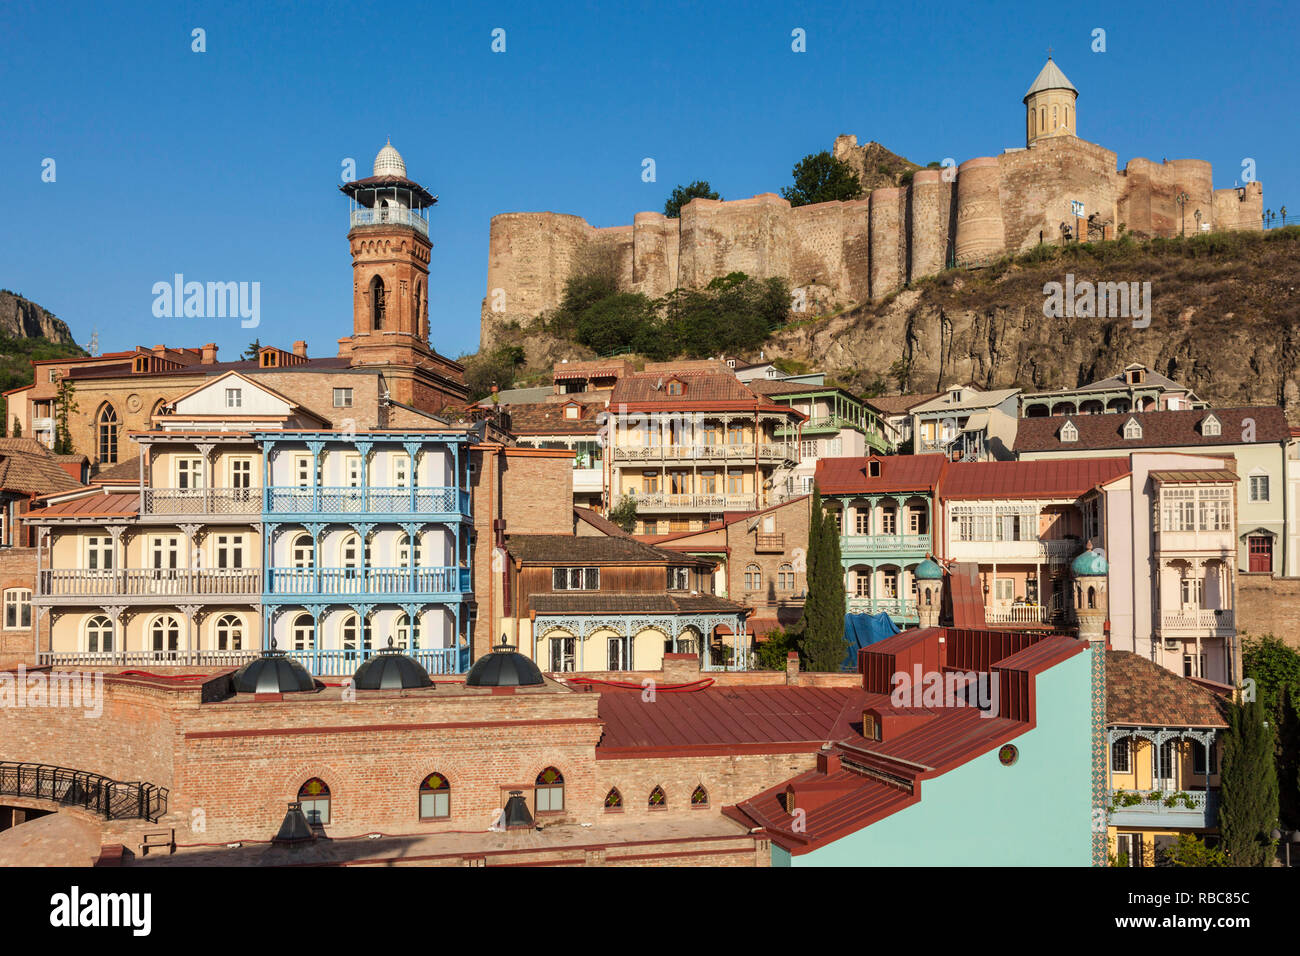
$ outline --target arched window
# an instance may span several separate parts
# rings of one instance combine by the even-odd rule
[[[539,813],[564,811],[564,783],[562,774],[555,767],[547,767],[536,777],[535,796],[536,810]]]
[[[410,536],[404,533],[399,537],[397,560],[398,566],[405,568],[411,566]],[[423,543],[422,536],[417,533],[414,556],[414,566],[419,567],[423,565]]]
[[[666,807],[666,794],[661,786],[656,785],[651,792],[649,796],[648,805],[650,809],[658,809]]]
[[[156,418],[162,415],[167,404],[165,399],[159,398],[154,403],[151,409],[150,416],[151,421]]]
[[[604,806],[606,811],[615,811],[622,810],[623,806],[621,794],[617,788],[612,788],[605,797]]]
[[[421,783],[419,790],[420,819],[444,819],[450,817],[450,798],[451,790],[449,782],[444,775],[436,772],[427,776]]]
[[[97,445],[99,462],[111,464],[118,462],[118,434],[119,422],[118,417],[112,405],[105,403],[100,409],[96,419],[97,427]]]
[[[350,613],[341,620],[340,635],[341,649],[349,651],[355,651],[358,634],[358,616],[354,613]]]
[[[369,291],[372,319],[372,328],[377,331],[383,329],[386,309],[384,284],[377,274],[371,279]]]
[[[218,618],[215,624],[216,649],[221,651],[230,650],[238,651],[242,649],[243,624],[241,618],[234,614],[225,614]]]
[[[315,623],[311,614],[303,612],[294,619],[291,630],[291,638],[294,650],[306,650],[314,647],[314,637]]]
[[[317,825],[327,825],[330,821],[330,790],[327,784],[318,778],[311,778],[302,785],[298,792],[298,800],[301,804],[302,811],[307,817],[310,824]]]
[[[402,650],[413,649],[418,649],[420,641],[420,617],[416,616],[414,626],[412,628],[410,616],[404,612],[397,618],[394,634],[395,647]]]
[[[180,626],[178,619],[171,615],[162,615],[154,619],[150,629],[152,647],[155,652],[164,651],[178,651]]]
[[[32,623],[31,604],[32,593],[30,589],[14,588],[3,591],[3,629],[29,629]]]
[[[291,562],[293,567],[309,569],[314,566],[314,542],[310,534],[301,533],[293,539],[291,547]]]
[[[762,589],[762,572],[760,567],[756,564],[749,564],[746,568],[744,574],[744,587],[746,591],[757,591]]]
[[[86,626],[86,650],[91,653],[100,652],[111,652],[113,648],[113,623],[107,616],[97,615],[88,620]]]
[[[699,784],[694,790],[691,797],[691,803],[692,807],[703,807],[708,806],[709,800],[707,791],[703,784]]]
[[[795,573],[792,565],[788,563],[784,563],[779,566],[778,573],[778,588],[783,591],[792,591],[795,587]]]
[[[1094,587],[1090,586],[1087,591],[1087,607],[1090,609],[1096,609],[1096,591]]]

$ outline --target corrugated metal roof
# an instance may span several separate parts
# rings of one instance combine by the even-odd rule
[[[1150,477],[1156,481],[1164,483],[1193,483],[1236,482],[1240,480],[1238,475],[1230,469],[1204,469],[1202,470],[1165,470],[1149,472]]]
[[[816,466],[816,481],[821,494],[858,494],[931,490],[937,485],[948,459],[942,454],[926,454],[847,458],[829,458],[819,459]],[[872,460],[880,462],[880,477],[870,477],[867,463]]]
[[[134,515],[139,512],[139,493],[114,493],[112,494],[91,494],[55,504],[31,512],[26,516],[29,521],[38,522],[45,517],[110,517]]]
[[[947,499],[1034,498],[1078,498],[1098,485],[1130,471],[1127,457],[1106,457],[1108,458],[952,463],[944,470],[939,489],[940,498]]]

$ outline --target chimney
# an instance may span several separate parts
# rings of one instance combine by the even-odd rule
[[[663,680],[665,684],[690,684],[700,680],[699,658],[696,654],[672,653],[665,653],[663,660]]]
[[[817,752],[817,771],[822,774],[825,775],[837,772],[840,768],[840,757],[837,753],[829,749],[829,745],[825,745]]]
[[[800,662],[798,651],[792,651],[787,654],[786,673],[786,683],[789,685],[795,685],[799,684]]]
[[[298,340],[293,343],[293,354],[302,358],[307,358],[307,343],[302,340]]]
[[[165,344],[158,344],[153,347],[152,354],[157,357],[163,357],[167,351]]]
[[[207,343],[202,348],[202,353],[201,364],[208,365],[216,364],[218,347],[215,343]]]

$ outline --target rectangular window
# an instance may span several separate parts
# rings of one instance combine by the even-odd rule
[[[450,816],[450,794],[445,792],[420,793],[420,819],[433,819],[446,818]]]
[[[247,490],[251,488],[252,470],[252,460],[247,458],[231,459],[230,465],[231,473],[231,487],[235,489]]]
[[[599,568],[590,567],[586,568],[578,567],[566,568],[558,567],[553,569],[553,590],[599,590]]]
[[[177,458],[177,488],[181,490],[198,490],[203,488],[203,458]]]
[[[1193,765],[1192,774],[1199,776],[1206,776],[1206,761],[1207,747],[1199,742],[1193,742],[1191,746],[1193,758]],[[1212,775],[1218,773],[1216,756],[1213,744],[1208,748],[1209,760],[1209,773]]]
[[[1113,773],[1131,773],[1131,738],[1121,738],[1112,745],[1112,754],[1111,769]]]
[[[898,571],[887,570],[882,573],[882,593],[885,598],[898,598]]]
[[[225,393],[226,409],[236,409],[242,407],[242,389],[238,388],[226,388]]]
[[[1226,488],[1203,488],[1198,490],[1198,503],[1199,531],[1225,531],[1231,529],[1231,510],[1230,505],[1231,491]]]
[[[179,568],[179,537],[173,536],[160,536],[152,538],[150,546],[150,567],[155,570],[173,570]]]
[[[817,458],[818,454],[818,442],[815,440],[805,440],[801,442],[800,455],[801,459]]]
[[[353,406],[353,388],[333,388],[333,403],[335,408],[349,408]]]
[[[897,534],[897,511],[893,509],[884,509],[881,514],[882,522],[882,534],[889,535],[893,535]]]
[[[363,465],[361,456],[357,455],[349,455],[345,460],[345,469],[347,486],[351,488],[358,488],[362,486],[363,470]]]
[[[657,494],[660,489],[660,473],[647,471],[642,473],[642,491],[647,494]]]
[[[857,508],[854,512],[854,520],[855,534],[860,535],[867,535],[871,534],[871,515],[869,509],[861,508]]]
[[[302,488],[311,487],[312,471],[312,457],[308,455],[297,455],[294,460],[294,474],[296,486]]]
[[[858,572],[855,576],[855,593],[857,597],[870,597],[870,573]]]
[[[216,567],[220,569],[244,569],[245,540],[243,535],[235,534],[217,534],[215,538],[215,545]]]
[[[1169,532],[1194,531],[1196,527],[1196,506],[1194,489],[1175,489],[1163,489],[1161,495],[1162,530]]]
[[[699,490],[701,494],[717,494],[717,475],[715,471],[711,470],[708,470],[699,472]]]
[[[669,472],[669,493],[677,495],[690,494],[690,477],[688,472],[682,471]]]
[[[727,440],[729,445],[738,445],[744,443],[744,425],[734,423],[728,426],[727,433]]]
[[[1249,479],[1249,499],[1252,501],[1269,501],[1269,475],[1252,475]]]
[[[731,495],[738,495],[744,493],[744,477],[743,472],[737,471],[729,471],[727,477],[727,493]]]
[[[32,592],[27,589],[9,589],[4,592],[4,629],[29,629],[31,625],[31,600]]]
[[[92,536],[87,538],[87,547],[86,568],[90,570],[111,570],[114,566],[114,550],[113,539],[109,536]]]
[[[1008,578],[996,578],[994,584],[994,592],[995,600],[1001,603],[1009,603],[1013,601],[1014,597],[1014,579]]]
[[[1203,589],[1204,581],[1200,578],[1182,578],[1181,583],[1182,604],[1185,609],[1198,609],[1202,608]]]
[[[690,589],[690,569],[683,567],[670,567],[668,570],[668,590],[675,590],[684,591]]]
[[[928,512],[924,507],[915,507],[909,508],[909,533],[916,535],[922,535],[928,533]]]

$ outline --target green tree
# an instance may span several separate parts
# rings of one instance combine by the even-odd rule
[[[69,427],[70,416],[79,409],[75,396],[75,388],[69,379],[63,378],[57,384],[57,395],[56,431],[54,449],[55,454],[67,455],[74,453]]]
[[[1253,701],[1231,704],[1229,710],[1229,728],[1223,739],[1223,756],[1221,770],[1221,802],[1219,821],[1223,849],[1234,866],[1264,866],[1271,861],[1272,847],[1266,836],[1276,825],[1278,816],[1278,783],[1275,764],[1273,730],[1268,723],[1263,703],[1258,698]]]
[[[586,307],[579,315],[576,327],[578,341],[602,356],[625,349],[632,349],[638,341],[643,341],[646,329],[655,322],[651,300],[639,293],[615,293],[599,300]]]
[[[242,359],[251,361],[257,359],[259,351],[262,347],[260,343],[260,336],[248,345],[248,346],[241,354]]]
[[[798,652],[797,634],[778,628],[766,634],[764,640],[756,643],[755,657],[758,668],[764,670],[785,671],[787,664],[788,654],[792,651]]]
[[[526,355],[523,347],[516,345],[502,345],[486,355],[477,355],[464,360],[465,370],[465,379],[470,395],[470,401],[478,401],[490,395],[493,386],[500,388],[508,387],[512,385],[518,370],[526,361]]]
[[[808,588],[801,624],[800,650],[811,671],[839,671],[848,650],[844,634],[845,598],[838,529],[834,515],[825,515],[819,489],[814,486],[809,523],[809,536],[806,560]]]
[[[859,198],[862,191],[858,176],[849,165],[835,158],[827,150],[804,157],[792,169],[793,185],[782,189],[782,195],[795,207],[821,202],[849,200]]]
[[[694,198],[704,198],[718,201],[722,197],[713,189],[707,181],[696,181],[685,186],[679,185],[675,187],[665,203],[664,215],[670,218],[678,218],[682,207],[689,203]]]
[[[1182,833],[1177,836],[1175,844],[1165,853],[1164,861],[1166,865],[1178,867],[1226,867],[1232,865],[1223,850],[1217,847],[1207,847],[1203,841],[1190,833]]]
[[[634,494],[627,494],[622,496],[617,504],[609,510],[608,515],[609,520],[616,524],[625,532],[631,534],[636,527],[638,516],[636,501]]]
[[[1254,682],[1253,691],[1263,704],[1269,724],[1276,728],[1276,755],[1279,786],[1279,808],[1282,819],[1292,826],[1300,824],[1300,788],[1296,785],[1300,776],[1300,725],[1295,706],[1300,700],[1300,652],[1271,635],[1243,639],[1243,675]]]

